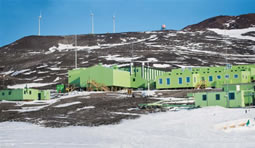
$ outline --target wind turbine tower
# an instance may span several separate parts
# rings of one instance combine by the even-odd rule
[[[38,24],[38,36],[40,36],[40,23],[42,16],[40,11],[40,16],[38,18],[39,23]]]
[[[113,33],[115,33],[115,15],[113,15]]]
[[[94,34],[94,15],[91,11],[90,17],[91,15],[91,19],[92,31],[91,29],[92,32],[90,33]]]

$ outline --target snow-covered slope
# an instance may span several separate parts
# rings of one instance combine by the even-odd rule
[[[246,40],[250,40],[255,41],[255,27],[250,27],[252,28],[238,29],[227,30],[225,29],[208,29],[208,30],[216,32],[218,34],[227,36],[233,38]]]
[[[77,148],[81,147],[100,148],[110,147],[112,148],[123,147],[121,148],[137,147],[156,148],[154,147],[166,148],[170,147],[174,148],[193,147],[197,148],[212,147],[226,148],[233,147],[254,147],[255,135],[254,119],[255,109],[248,109],[247,113],[245,113],[245,109],[227,109],[219,107],[210,107],[206,108],[191,110],[184,110],[177,112],[169,112],[145,115],[136,120],[126,120],[118,125],[111,125],[96,127],[77,127],[55,128],[46,128],[26,123],[12,122],[8,122],[0,123],[0,147],[11,147],[42,148],[47,147],[66,148],[73,147]],[[229,125],[242,123],[247,121],[250,120],[249,126],[238,126],[234,128],[224,129],[219,127]]]

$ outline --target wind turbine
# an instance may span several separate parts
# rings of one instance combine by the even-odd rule
[[[113,33],[115,33],[115,15],[113,15]]]
[[[91,11],[90,17],[91,15],[91,21],[92,29],[91,32],[92,30],[91,34],[94,34],[94,15]]]
[[[39,23],[38,24],[38,36],[40,36],[40,23],[42,16],[40,11],[40,16],[38,18]]]

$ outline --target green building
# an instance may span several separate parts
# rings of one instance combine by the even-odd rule
[[[254,89],[255,87],[255,83],[248,83],[246,84],[229,84],[223,85],[223,87],[222,91],[208,92],[202,92],[190,94],[188,95],[193,97],[195,101],[195,106],[197,107],[214,106],[231,107],[229,108],[236,107],[243,107],[255,104],[255,93]]]
[[[105,67],[100,64],[91,67],[85,68],[76,69],[68,71],[68,84],[79,88],[86,88],[90,87],[88,82],[94,82],[99,85],[104,86],[111,88],[111,87],[120,88],[147,88],[149,83],[150,84],[150,88],[156,88],[155,81],[157,77],[158,76],[164,74],[164,72],[159,70],[148,68],[143,66],[141,67],[132,66],[123,68],[118,68],[117,66],[109,67]]]
[[[26,88],[22,89],[12,89],[0,90],[0,100],[17,101],[24,101],[41,100],[49,100],[50,98],[50,91],[48,90],[41,90]]]
[[[165,73],[165,74],[158,77],[157,76],[156,84],[156,88],[159,89],[183,88],[194,88],[198,86],[202,83],[207,87],[218,88],[222,88],[224,84],[250,83],[251,82],[255,80],[255,66],[254,64],[252,65],[241,65],[231,66],[207,67],[194,67],[178,69],[174,69],[170,72]]]
[[[189,69],[175,69],[170,72],[165,73],[162,75],[157,77],[156,84],[156,88],[159,89],[163,89],[180,88],[193,88],[199,83],[200,79],[200,75],[196,73],[191,73],[193,72]]]

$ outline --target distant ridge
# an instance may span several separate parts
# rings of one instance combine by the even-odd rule
[[[235,16],[218,16],[207,19],[197,24],[190,25],[182,29],[184,30],[195,31],[200,30],[204,30],[208,28],[212,28],[227,29],[240,29],[252,27],[254,26],[255,28],[255,13],[252,13],[243,15]]]

